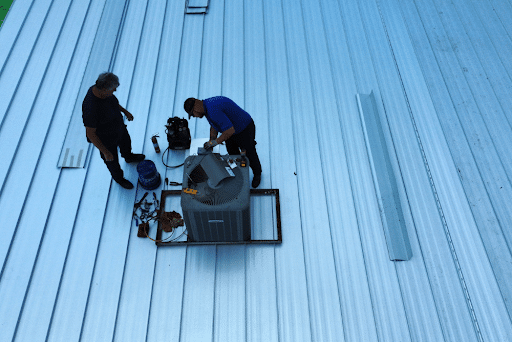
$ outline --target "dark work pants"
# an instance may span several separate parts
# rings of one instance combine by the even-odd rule
[[[124,179],[124,173],[119,164],[118,147],[121,155],[124,158],[128,157],[131,153],[131,139],[125,125],[123,127],[119,134],[116,140],[116,137],[103,141],[102,142],[107,149],[111,152],[114,158],[113,161],[106,161],[104,155],[100,152],[101,157],[104,161],[114,180],[117,181]]]
[[[255,130],[255,125],[252,120],[251,123],[241,132],[237,134],[233,134],[226,142],[227,151],[229,155],[240,155],[240,149],[245,149],[248,160],[249,158],[249,163],[252,170],[255,175],[261,174],[262,170],[259,158],[256,151]]]

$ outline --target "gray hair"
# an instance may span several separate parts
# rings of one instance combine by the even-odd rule
[[[119,78],[114,74],[110,72],[105,72],[101,74],[100,74],[97,79],[95,85],[98,89],[105,90],[112,90],[118,87],[119,85]]]

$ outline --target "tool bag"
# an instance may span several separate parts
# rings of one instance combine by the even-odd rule
[[[161,183],[161,179],[160,175],[157,171],[155,164],[150,160],[145,160],[140,162],[137,166],[137,171],[139,175],[138,180],[143,189],[149,190],[153,190],[159,187]]]
[[[182,150],[189,149],[191,144],[191,138],[190,131],[188,127],[188,120],[176,117],[167,119],[166,131],[169,148],[173,150]]]

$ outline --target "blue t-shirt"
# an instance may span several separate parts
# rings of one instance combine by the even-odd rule
[[[235,102],[228,98],[223,96],[218,96],[202,100],[205,108],[205,116],[212,127],[218,132],[223,132],[232,127],[235,129],[235,134],[242,132],[251,122],[252,120],[251,116],[244,110],[238,106]]]

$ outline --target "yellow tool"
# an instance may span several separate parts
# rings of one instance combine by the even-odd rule
[[[198,191],[194,189],[187,188],[182,191],[188,194],[196,195],[198,192]]]

